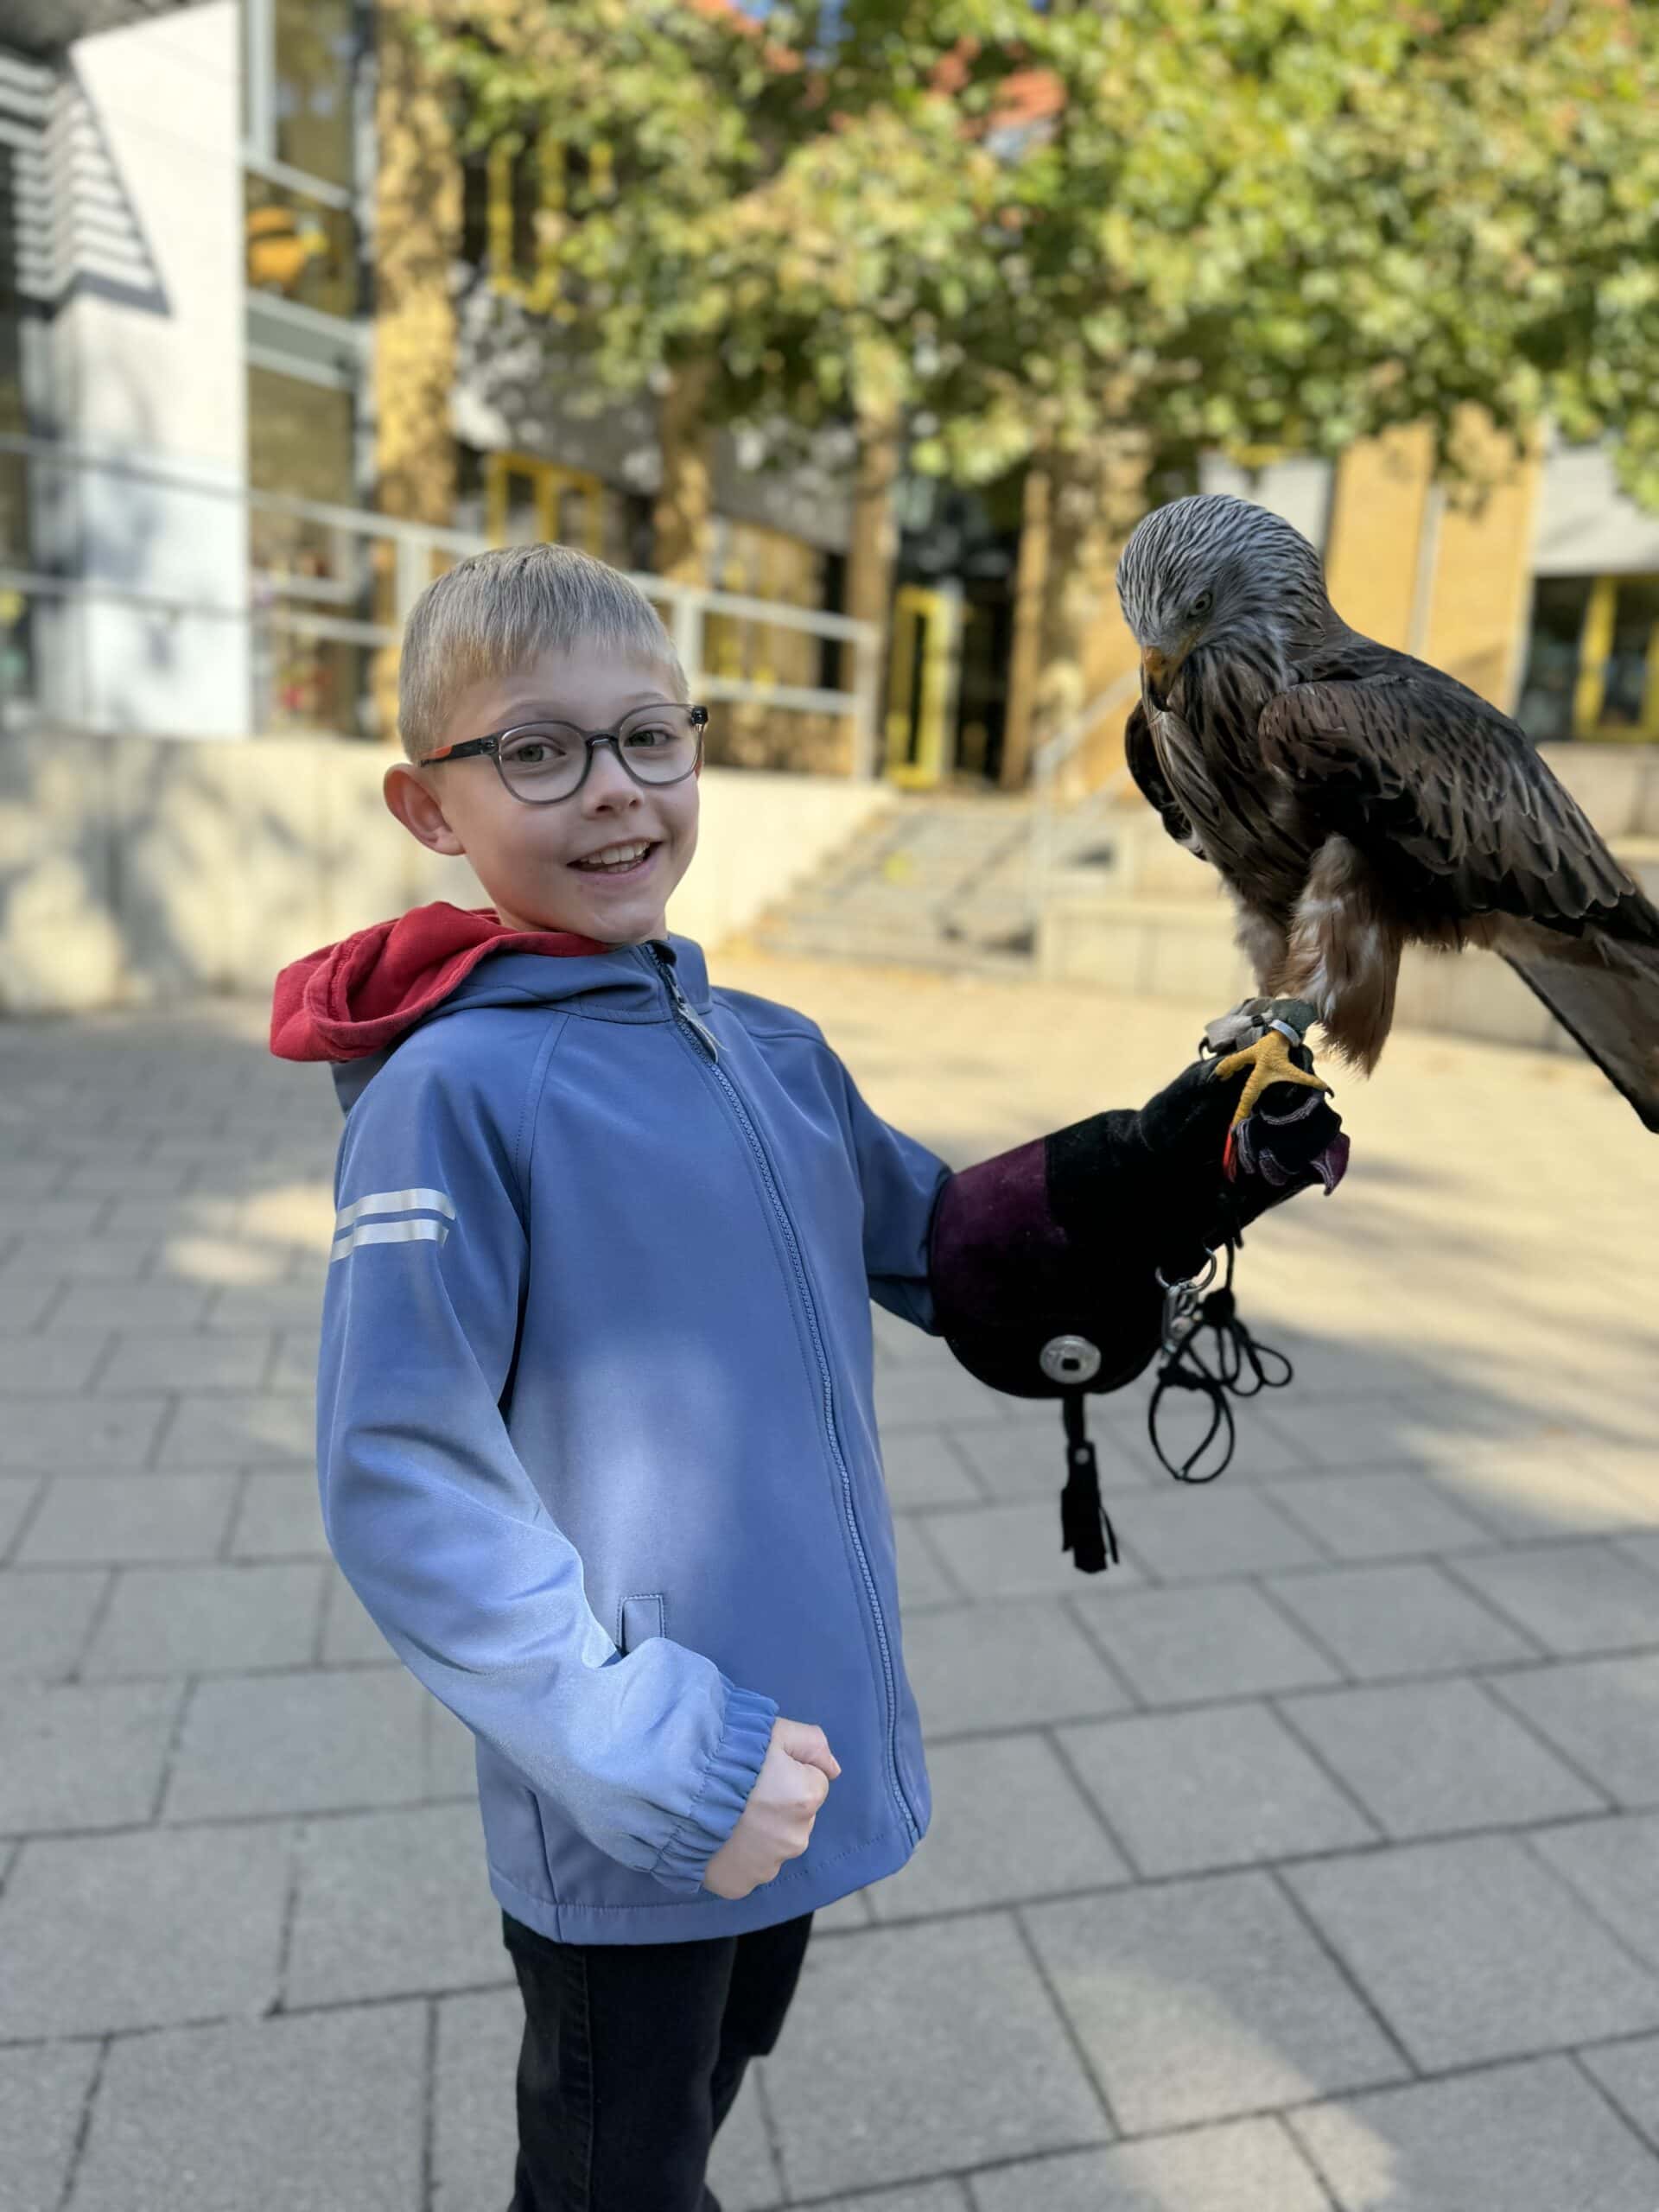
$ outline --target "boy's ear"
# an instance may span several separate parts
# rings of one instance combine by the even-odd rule
[[[389,810],[416,840],[435,852],[450,856],[463,855],[465,849],[457,834],[446,820],[440,803],[418,771],[404,761],[389,765],[383,779],[383,796]]]

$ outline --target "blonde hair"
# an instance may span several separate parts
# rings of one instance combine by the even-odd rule
[[[411,761],[436,747],[455,696],[475,682],[506,676],[542,652],[589,645],[645,659],[666,668],[682,700],[689,695],[688,683],[668,633],[652,603],[620,570],[574,547],[546,543],[486,550],[466,557],[423,590],[405,623],[398,672],[398,721],[404,751]]]

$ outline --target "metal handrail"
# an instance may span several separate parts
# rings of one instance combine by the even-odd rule
[[[1110,713],[1122,710],[1139,690],[1139,668],[1126,671],[1092,699],[1069,722],[1033,750],[1031,806],[1027,874],[1027,902],[1033,928],[1037,928],[1053,867],[1053,848],[1058,813],[1056,795],[1058,772]],[[1133,780],[1121,764],[1105,780],[1094,798],[1117,797]]]
[[[128,582],[11,562],[0,568],[0,589],[58,601],[98,600],[172,618],[195,616],[247,622],[255,628],[382,648],[397,646],[410,607],[433,573],[435,556],[461,556],[487,549],[490,540],[477,532],[257,488],[74,442],[3,433],[0,454],[80,477],[105,477],[202,499],[227,499],[247,514],[292,520],[332,534],[336,543],[325,557],[343,573],[320,576],[250,563],[221,600],[145,591]],[[628,571],[629,582],[667,611],[677,651],[695,687],[720,700],[749,702],[788,712],[828,713],[849,716],[855,731],[854,777],[867,778],[877,771],[875,717],[882,633],[877,623],[641,571]],[[854,681],[849,689],[833,689],[714,673],[704,666],[704,625],[712,615],[849,644],[854,650]],[[361,542],[376,540],[388,544],[391,554],[383,577],[391,604],[383,610],[371,597],[377,582]],[[262,720],[250,698],[249,728]]]

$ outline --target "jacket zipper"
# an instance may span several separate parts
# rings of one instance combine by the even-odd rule
[[[896,1693],[892,1657],[874,1580],[859,1528],[850,1473],[839,1442],[835,1417],[831,1375],[798,1239],[766,1149],[734,1084],[719,1067],[717,1041],[691,1008],[675,973],[672,948],[650,939],[649,950],[668,992],[672,1010],[695,1034],[707,1052],[710,1073],[726,1095],[759,1164],[770,1199],[784,1232],[818,1365],[826,1430],[840,1479],[844,1507],[875,1628],[882,1663],[887,1709],[888,1768],[891,1783],[913,1844],[920,1832],[898,1772]]]

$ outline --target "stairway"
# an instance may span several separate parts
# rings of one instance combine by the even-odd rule
[[[956,792],[894,795],[887,810],[861,828],[855,839],[753,927],[751,939],[765,949],[815,957],[874,961],[1011,976],[1034,973],[1037,917],[1032,862],[1033,804],[1025,795]],[[1051,848],[1079,869],[1109,858],[1109,843],[1095,816],[1084,808],[1066,816]]]

